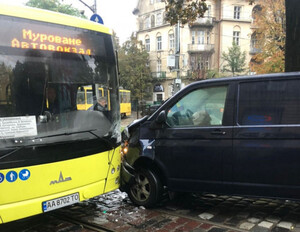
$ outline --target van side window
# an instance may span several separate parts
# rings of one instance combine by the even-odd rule
[[[191,92],[186,95],[170,108],[167,115],[167,124],[171,127],[187,127],[185,126],[198,127],[213,126],[222,125],[225,103],[227,91],[227,86],[219,86],[217,87],[210,87],[198,89]]]
[[[280,80],[276,81],[265,81],[257,82],[241,83],[239,87],[238,119],[238,125],[265,125],[288,124],[300,124],[300,80]]]

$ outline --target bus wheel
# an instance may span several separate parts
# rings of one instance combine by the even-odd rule
[[[135,204],[140,206],[151,207],[153,206],[160,201],[162,194],[163,190],[162,185],[160,180],[156,174],[150,170],[146,169],[141,169],[136,171],[136,173],[133,181],[129,188],[128,195],[131,201]]]

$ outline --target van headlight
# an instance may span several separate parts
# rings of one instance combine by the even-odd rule
[[[122,156],[126,155],[128,153],[129,149],[129,145],[127,141],[126,141],[122,144],[121,148],[121,152]]]

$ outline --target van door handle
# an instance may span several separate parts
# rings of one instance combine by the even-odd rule
[[[213,135],[226,135],[226,132],[218,129],[219,130],[215,130],[210,133]]]

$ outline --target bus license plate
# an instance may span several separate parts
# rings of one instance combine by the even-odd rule
[[[42,203],[43,212],[46,212],[54,210],[60,208],[70,205],[71,205],[80,201],[79,197],[79,193],[75,193],[73,194],[72,194],[62,197],[47,201],[43,202]]]

